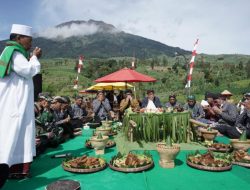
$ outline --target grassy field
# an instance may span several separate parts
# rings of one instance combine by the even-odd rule
[[[250,90],[250,56],[244,55],[197,55],[192,82],[191,94],[195,94],[198,100],[203,99],[206,91],[220,92],[226,89],[232,92],[236,101],[241,100],[242,92]],[[184,87],[186,82],[185,81],[188,70],[185,67],[186,62],[183,57],[169,57],[163,56],[145,60],[136,60],[137,66],[136,71],[149,75],[156,78],[158,82],[152,83],[138,83],[134,84],[137,90],[137,97],[143,98],[147,89],[153,89],[163,102],[167,102],[169,94],[177,94],[178,98],[181,102],[185,102],[187,93]],[[43,91],[49,92],[53,95],[64,95],[73,96],[79,92],[73,89],[73,82],[77,75],[75,67],[77,60],[71,59],[42,59]],[[84,61],[83,69],[79,77],[79,90],[85,89],[93,84],[95,79],[110,73],[124,67],[130,67],[132,58],[127,57],[123,58],[97,59],[88,59]],[[190,56],[187,56],[187,60],[189,60]]]

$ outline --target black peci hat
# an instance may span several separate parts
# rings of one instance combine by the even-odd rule
[[[169,100],[171,98],[175,98],[176,100],[176,95],[172,94],[170,95],[169,96]]]
[[[132,94],[132,90],[130,89],[126,89],[125,92],[125,94],[129,93]]]
[[[154,90],[150,89],[148,91],[147,89],[147,94],[152,93],[154,94]]]
[[[215,94],[216,93],[210,92],[206,92],[205,95],[205,99],[209,98],[213,98]]]

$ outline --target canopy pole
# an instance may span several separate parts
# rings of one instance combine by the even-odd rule
[[[135,96],[135,99],[137,99],[136,91],[135,82],[133,84],[134,87],[133,88]]]

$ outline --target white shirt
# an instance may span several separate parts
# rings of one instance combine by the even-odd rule
[[[157,109],[155,105],[152,100],[148,99],[148,103],[146,108],[146,112],[153,112],[157,111]]]

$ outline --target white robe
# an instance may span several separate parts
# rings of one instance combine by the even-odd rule
[[[35,134],[34,111],[34,90],[32,77],[40,72],[40,64],[36,56],[32,56],[29,62],[20,52],[14,52],[12,59],[12,69],[11,74],[3,78],[0,78],[0,107],[1,111],[0,116],[0,163],[5,163],[10,166],[15,164],[22,163],[32,162],[35,155]]]

